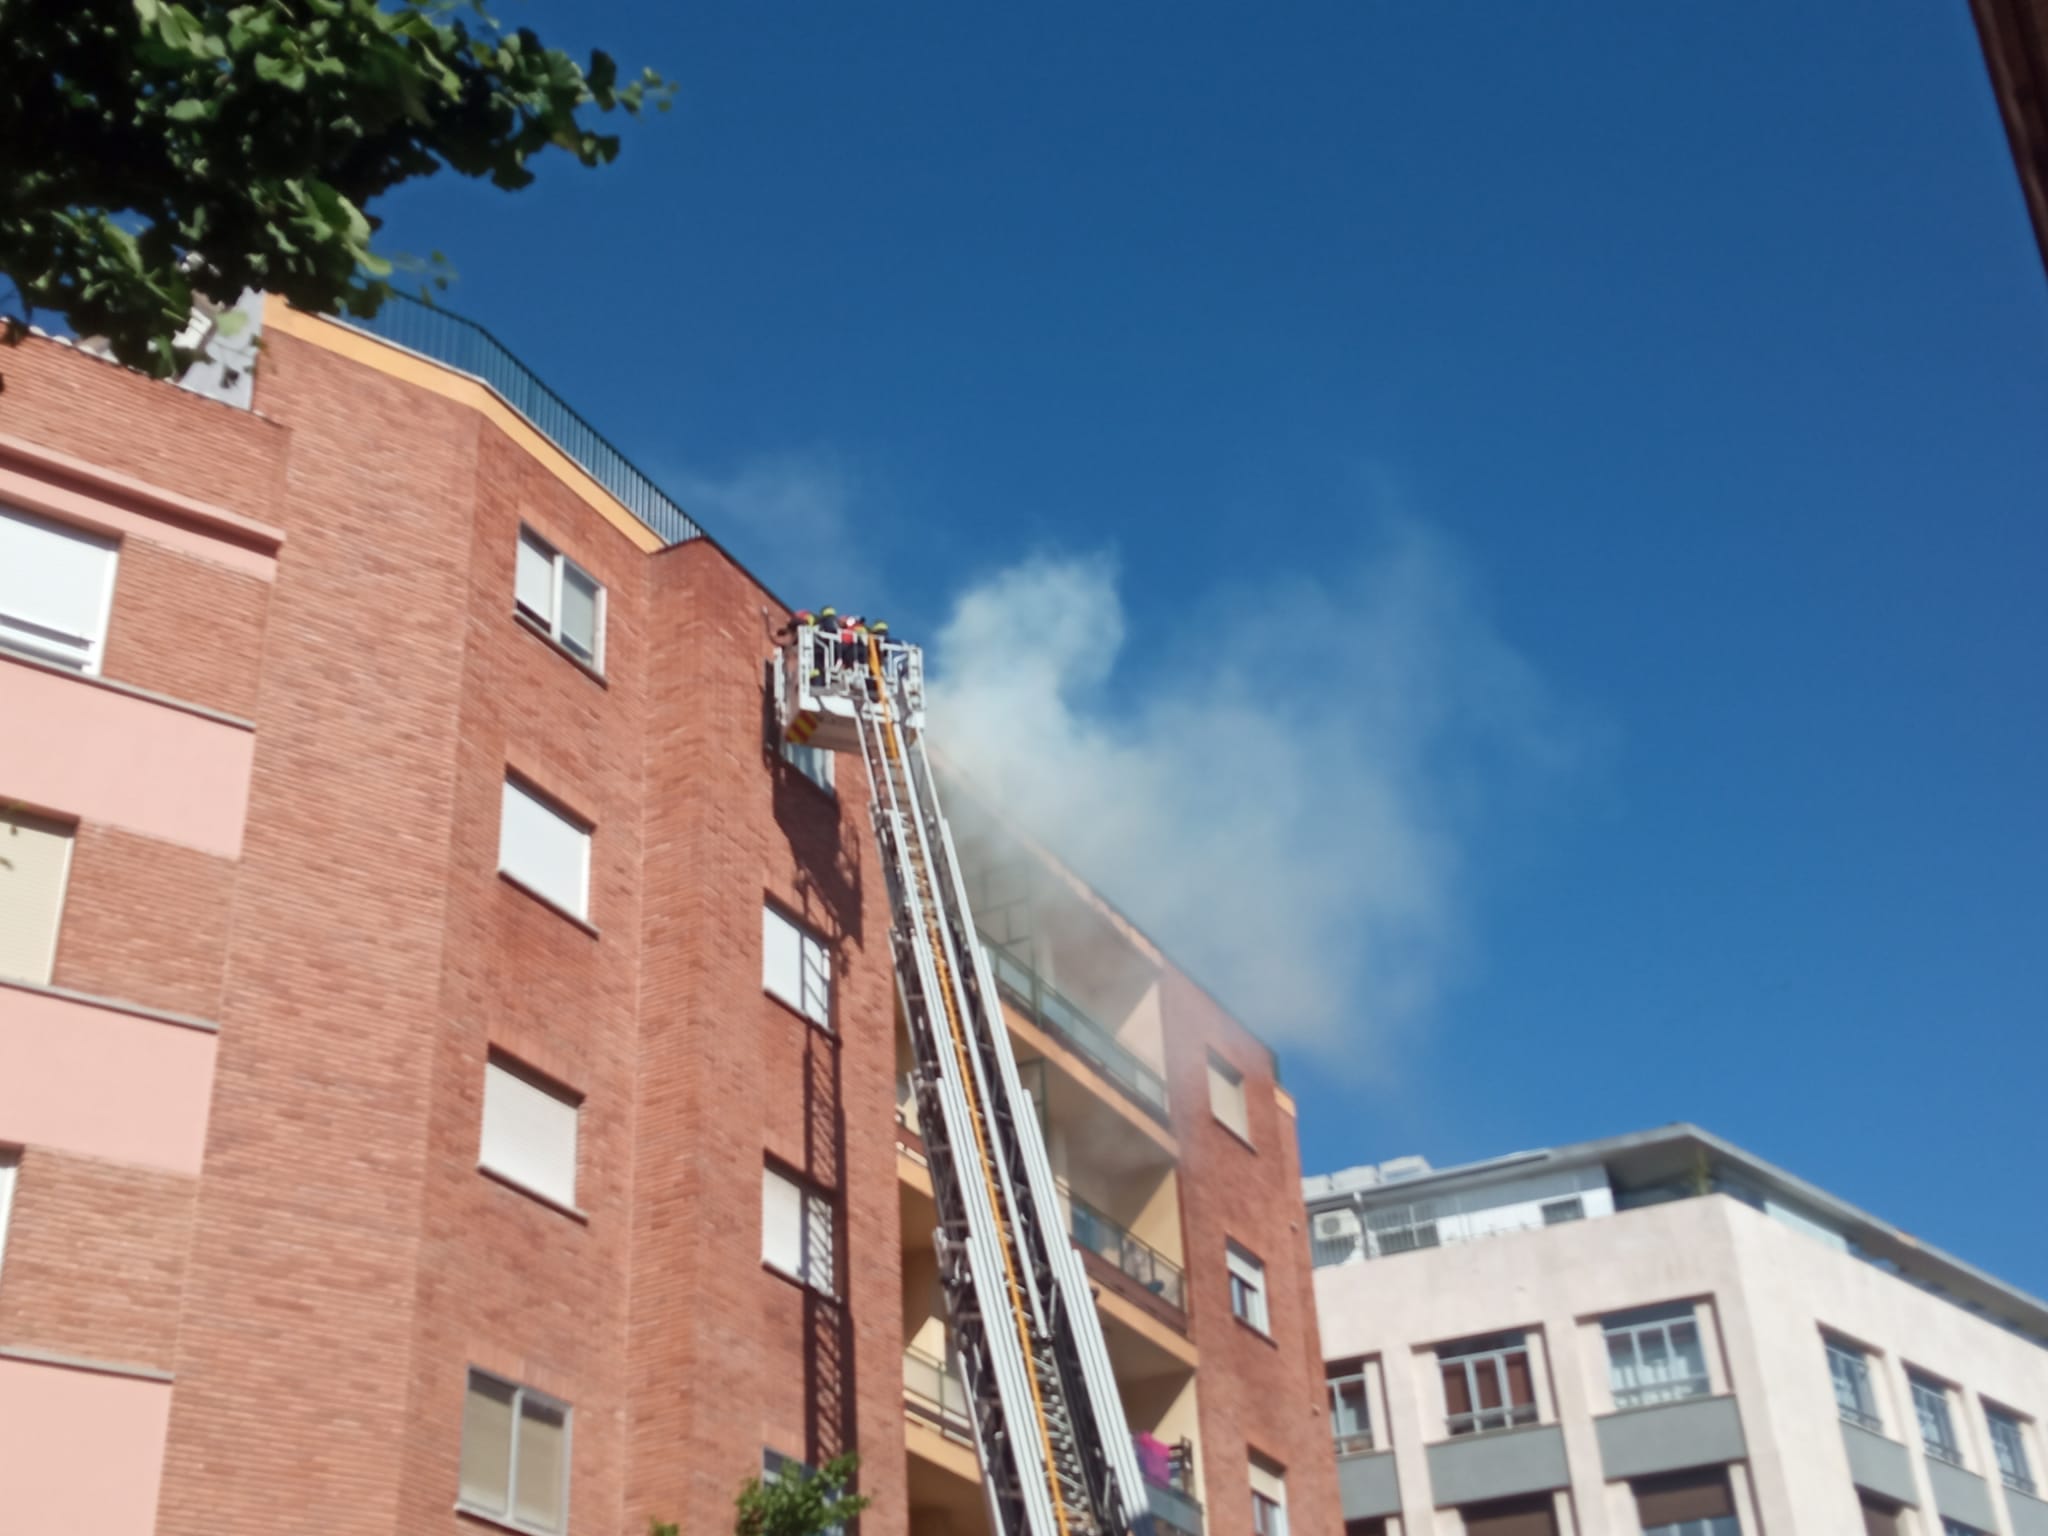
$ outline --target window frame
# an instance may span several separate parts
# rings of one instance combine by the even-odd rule
[[[577,1203],[581,1160],[581,1117],[585,1096],[494,1046],[486,1054],[483,1098],[480,1106],[478,1166],[490,1176],[571,1216],[584,1215]],[[569,1186],[566,1194],[545,1188],[490,1160],[490,1075],[493,1071],[566,1108],[570,1112]]]
[[[1602,1319],[1602,1337],[1607,1356],[1609,1390],[1615,1409],[1622,1410],[1683,1401],[1712,1394],[1711,1372],[1706,1355],[1706,1344],[1695,1303],[1683,1303],[1664,1308],[1610,1315]],[[1672,1338],[1673,1329],[1690,1329],[1693,1349],[1698,1358],[1698,1370],[1680,1377],[1671,1374],[1653,1382],[1647,1378],[1642,1347],[1644,1336],[1662,1335],[1667,1365],[1682,1358]],[[1614,1344],[1622,1338],[1629,1342],[1637,1384],[1624,1389],[1616,1382]]]
[[[1846,1422],[1879,1434],[1883,1433],[1883,1421],[1878,1405],[1871,1373],[1869,1352],[1857,1345],[1831,1334],[1824,1334],[1823,1339],[1839,1415]],[[1855,1403],[1844,1401],[1844,1386],[1848,1386]],[[1838,1362],[1844,1367],[1844,1372],[1836,1369]]]
[[[1253,1536],[1287,1536],[1288,1529],[1285,1469],[1255,1451],[1250,1451],[1248,1466],[1248,1479],[1251,1502]],[[1261,1483],[1271,1483],[1271,1492]]]
[[[458,1453],[458,1490],[456,1507],[517,1531],[528,1532],[535,1536],[564,1536],[569,1529],[572,1500],[574,1409],[570,1403],[497,1372],[472,1364],[466,1367],[464,1397],[465,1409],[475,1380],[480,1378],[512,1391],[504,1508],[495,1510],[470,1498],[463,1489],[461,1463],[468,1444],[466,1429]],[[521,1431],[525,1404],[529,1399],[560,1412],[562,1420],[561,1465],[559,1479],[561,1494],[557,1523],[544,1526],[516,1515]]]
[[[762,1225],[762,1264],[774,1273],[827,1299],[839,1299],[838,1246],[839,1210],[834,1194],[771,1158],[763,1162]],[[793,1190],[798,1218],[796,1265],[794,1271],[770,1251],[770,1181],[777,1181]],[[816,1225],[822,1211],[826,1242],[821,1255],[815,1244]],[[821,1257],[830,1283],[820,1284],[817,1273]]]
[[[1246,1074],[1229,1061],[1211,1051],[1206,1054],[1208,1095],[1212,1118],[1247,1146],[1254,1146],[1250,1132],[1249,1117],[1249,1098]],[[1218,1083],[1224,1087],[1227,1103],[1237,1111],[1235,1121],[1218,1107]]]
[[[828,749],[790,741],[785,737],[779,744],[779,752],[784,762],[823,793],[836,798],[836,763],[838,754]]]
[[[1435,1350],[1440,1385],[1451,1367],[1463,1367],[1467,1400],[1473,1407],[1453,1413],[1447,1391],[1444,1400],[1446,1433],[1453,1438],[1496,1432],[1540,1422],[1540,1407],[1536,1395],[1536,1365],[1527,1332],[1445,1343]],[[1508,1361],[1520,1355],[1529,1394],[1527,1403],[1514,1403]],[[1490,1371],[1497,1390],[1498,1406],[1481,1407],[1480,1377],[1482,1370]]]
[[[0,1147],[0,1272],[4,1272],[12,1202],[19,1171],[20,1149],[10,1146]]]
[[[61,941],[71,873],[75,858],[78,823],[74,820],[53,816],[18,804],[0,811],[0,840],[10,836],[14,828],[19,827],[62,842],[58,856],[53,899],[49,914],[49,937],[40,954],[38,963],[28,974],[16,976],[0,970],[0,978],[41,986],[52,985],[55,959]]]
[[[1232,1316],[1267,1339],[1272,1337],[1270,1298],[1265,1266],[1258,1256],[1234,1240],[1226,1239],[1226,1267]],[[1240,1307],[1242,1297],[1255,1298],[1256,1308]]]
[[[2009,1488],[2033,1497],[2038,1493],[2026,1444],[2026,1417],[1986,1401],[1984,1405],[1988,1437],[2001,1481]],[[2017,1472],[2007,1465],[2007,1450],[2017,1465]],[[2009,1433],[2002,1436],[2001,1428]]]
[[[521,773],[508,767],[503,775],[497,866],[499,874],[557,911],[587,927],[592,927],[590,903],[595,824]],[[580,835],[577,901],[571,906],[530,876],[507,866],[506,812],[515,793]]]
[[[1339,1459],[1370,1453],[1377,1448],[1371,1405],[1370,1379],[1366,1360],[1361,1358],[1330,1363],[1326,1368],[1325,1382],[1333,1446]],[[1340,1416],[1340,1406],[1349,1403],[1355,1427],[1347,1431]]]
[[[608,602],[608,589],[588,570],[528,524],[521,522],[515,548],[514,610],[568,657],[601,678],[604,674]],[[564,619],[564,592],[571,570],[593,589],[592,640],[587,656],[580,642],[566,633]],[[520,595],[517,562],[520,551],[528,544],[549,563],[549,612],[542,613]]]
[[[1955,1428],[1951,1386],[1918,1369],[1908,1368],[1907,1375],[1914,1416],[1924,1454],[1958,1468],[1965,1466]],[[1930,1433],[1930,1422],[1939,1433]]]
[[[831,948],[819,933],[771,900],[764,900],[762,938],[762,988],[765,993],[828,1033],[833,1032],[832,1009],[834,980]],[[797,941],[797,997],[792,997],[776,986],[770,972],[770,924],[778,922],[790,929]],[[815,972],[822,975],[822,997],[815,1012],[810,994]]]
[[[111,626],[112,606],[124,541],[116,534],[43,513],[11,502],[0,502],[0,517],[54,531],[60,537],[103,548],[106,563],[98,597],[93,632],[73,636],[46,623],[0,609],[0,651],[26,656],[77,675],[96,677],[102,675],[105,652]],[[39,637],[54,636],[83,642],[82,649]]]

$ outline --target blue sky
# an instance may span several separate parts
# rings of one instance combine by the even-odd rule
[[[485,322],[792,600],[866,604],[968,656],[974,615],[1050,603],[1077,656],[961,718],[1044,721],[1089,783],[1159,788],[1160,825],[1138,829],[1222,866],[1162,923],[1184,958],[1256,1023],[1273,997],[1311,1170],[1420,1150],[1440,1163],[1691,1118],[2036,1292],[2048,1292],[2048,1236],[2008,1171],[2041,1162],[2048,984],[2047,609],[2048,297],[1965,6],[1910,0],[1673,5],[1347,2],[1325,5],[515,7],[556,42],[602,45],[680,79],[678,110],[630,129],[619,164],[508,198],[446,178],[383,206],[396,249],[446,248],[462,275],[447,304]],[[1286,957],[1303,997],[1204,922],[1235,905],[1311,935]],[[1262,809],[1247,877],[1227,841],[1236,803]],[[1306,860],[1291,909],[1259,883]]]

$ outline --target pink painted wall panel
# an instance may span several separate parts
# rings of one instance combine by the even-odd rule
[[[32,1536],[150,1536],[154,1526],[172,1388],[163,1382],[0,1359],[0,1532]]]
[[[0,1143],[32,1144],[191,1174],[200,1172],[210,1100],[217,1037],[210,1033],[14,987],[0,988]]]
[[[240,854],[255,742],[251,731],[0,656],[0,759],[0,795],[41,809],[129,830],[231,858]]]

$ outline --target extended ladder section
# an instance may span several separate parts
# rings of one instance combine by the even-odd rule
[[[978,938],[961,872],[923,744],[921,659],[915,647],[868,641],[849,650],[807,629],[800,631],[778,693],[784,739],[862,754],[868,771],[873,824],[888,879],[895,974],[916,1062],[913,1080],[940,1224],[935,1241],[954,1354],[967,1399],[994,1536],[1152,1536],[1143,1484],[1080,1257],[1068,1240],[1035,1110],[1018,1077],[992,973]]]

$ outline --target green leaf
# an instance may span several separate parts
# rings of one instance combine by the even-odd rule
[[[192,123],[215,115],[218,109],[216,104],[205,99],[188,97],[171,104],[165,115],[172,121],[183,123]]]

